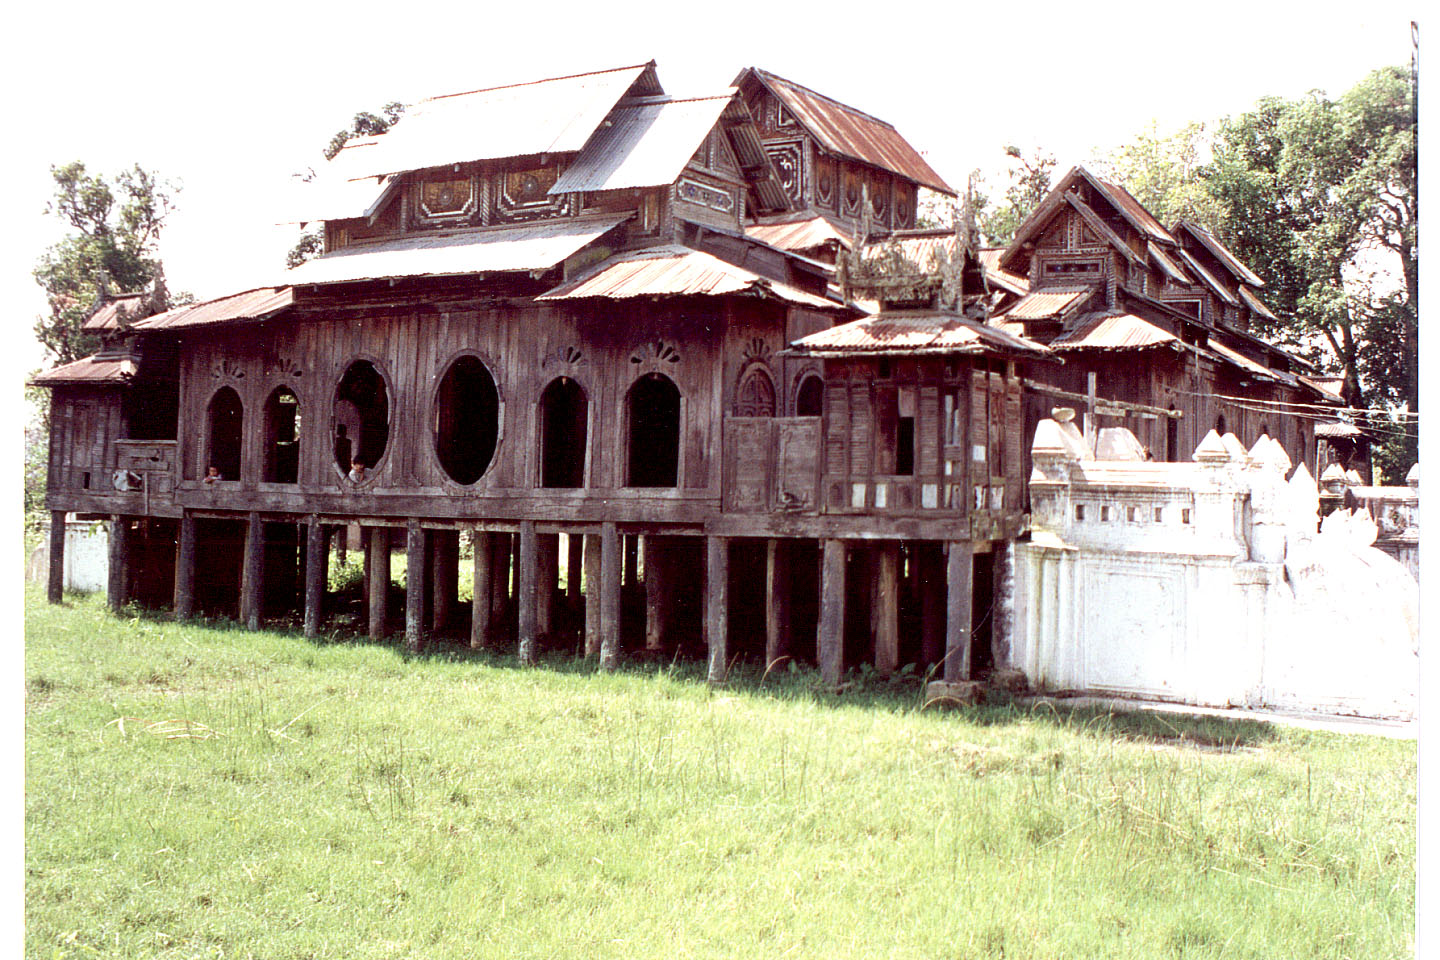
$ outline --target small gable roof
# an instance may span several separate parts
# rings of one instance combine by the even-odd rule
[[[1241,282],[1258,288],[1265,285],[1264,280],[1254,273],[1205,228],[1191,221],[1183,219],[1176,224],[1173,232],[1177,234],[1186,233],[1193,237]]]
[[[781,102],[795,118],[827,151],[884,169],[944,194],[955,196],[957,192],[942,179],[892,125],[808,88],[758,68],[750,67],[741,71],[733,82],[738,88],[748,77],[753,77]]]
[[[1100,219],[1082,200],[1069,194],[1072,187],[1078,180],[1083,180],[1143,237],[1166,245],[1177,246],[1175,238],[1123,187],[1095,176],[1083,167],[1075,166],[1059,181],[1018,229],[1014,238],[1001,256],[1001,265],[1007,267],[1021,252],[1022,246],[1044,228],[1062,204],[1068,204],[1086,216],[1087,223]],[[1130,258],[1138,257],[1108,226],[1101,234]]]
[[[820,331],[794,342],[790,349],[798,353],[824,357],[879,355],[970,354],[1007,356],[1025,359],[1046,358],[1052,353],[1047,347],[997,326],[984,324],[945,310],[891,310]]]

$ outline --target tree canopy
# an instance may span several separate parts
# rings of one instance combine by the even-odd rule
[[[155,245],[166,218],[174,210],[174,196],[181,188],[136,165],[111,178],[89,173],[84,164],[78,161],[50,168],[57,189],[46,210],[65,221],[73,232],[41,254],[32,274],[44,290],[50,313],[35,322],[36,337],[61,364],[93,353],[99,341],[80,329],[103,290],[110,294],[140,291],[150,285],[161,269]]]

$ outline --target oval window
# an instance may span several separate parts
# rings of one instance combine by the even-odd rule
[[[434,416],[436,452],[442,468],[454,482],[467,485],[477,482],[490,466],[498,442],[499,400],[496,385],[485,365],[475,356],[462,356],[453,362],[443,377],[436,395]]]
[[[389,415],[388,393],[384,379],[371,363],[361,360],[349,365],[337,388],[334,406],[334,455],[338,467],[347,474],[356,463],[372,469],[382,457],[388,443]]]

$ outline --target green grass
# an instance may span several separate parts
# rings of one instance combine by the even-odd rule
[[[988,706],[957,712],[921,711],[918,681],[861,678],[842,696],[821,692],[812,673],[740,670],[727,688],[707,687],[699,665],[633,666],[608,676],[583,661],[557,658],[523,671],[509,657],[457,649],[410,658],[397,643],[245,632],[224,624],[179,626],[159,617],[111,618],[98,597],[50,607],[33,587],[26,595],[26,944],[29,957],[421,957],[1225,957],[1397,957],[1412,953],[1416,764],[1414,744],[1230,722]]]

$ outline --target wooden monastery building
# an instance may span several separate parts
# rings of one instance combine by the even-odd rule
[[[332,545],[347,528],[363,531],[365,624],[377,638],[402,625],[412,649],[444,637],[515,650],[529,664],[544,647],[570,644],[608,666],[645,650],[708,657],[710,678],[722,680],[735,658],[816,662],[830,684],[863,661],[886,673],[912,662],[957,680],[985,670],[1004,639],[1004,618],[991,615],[996,589],[1005,590],[1004,544],[1026,534],[1029,435],[1054,404],[1081,407],[1094,426],[1126,424],[1158,459],[1184,459],[1210,428],[1279,438],[1299,462],[1316,449],[1308,423],[1221,397],[1312,403],[1327,396],[1298,360],[1247,332],[1250,318],[1263,313],[1258,278],[1197,225],[1165,229],[1122,189],[1077,168],[1064,178],[1004,251],[968,249],[955,235],[915,230],[918,190],[953,191],[890,124],[756,68],[713,97],[667,97],[652,63],[424,100],[387,134],[349,142],[295,212],[295,220],[324,223],[324,252],[271,285],[167,310],[162,293],[107,300],[89,322],[106,340],[102,352],[36,378],[53,391],[48,501],[52,516],[50,599],[60,599],[66,513],[110,521],[110,602],[173,603],[176,615],[233,614],[255,629],[265,618],[297,614],[311,636],[337,611],[325,588]],[[405,590],[391,588],[391,553],[405,551]],[[473,603],[459,603],[460,576],[473,579]],[[460,563],[462,533],[473,543],[473,562]]]

